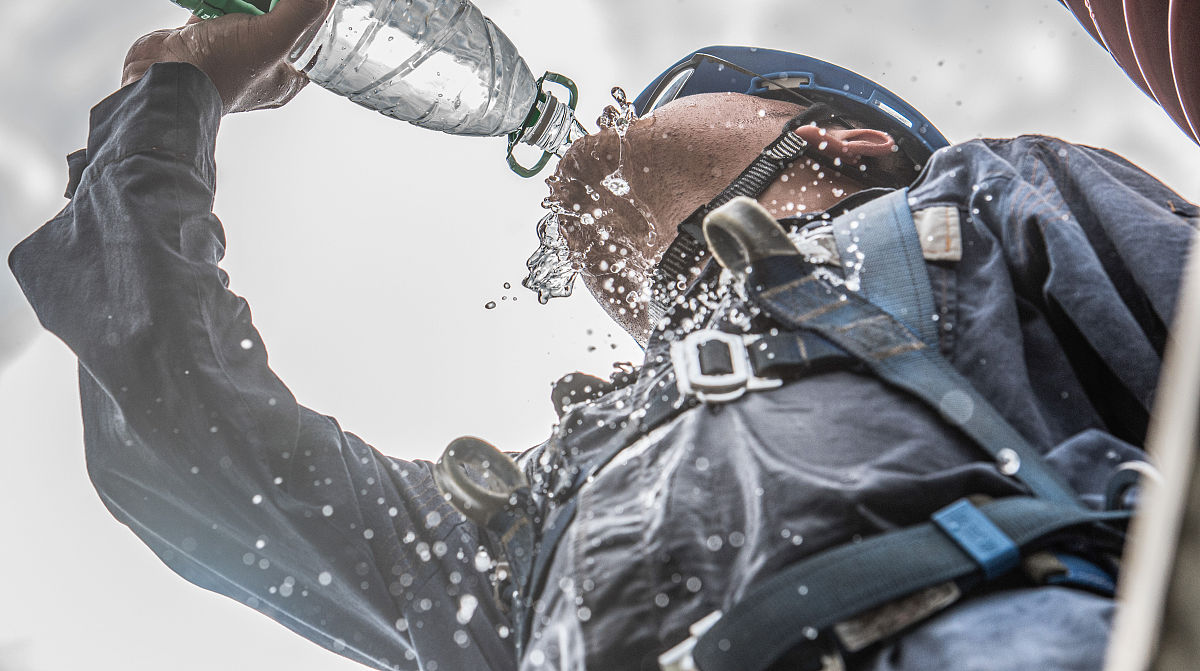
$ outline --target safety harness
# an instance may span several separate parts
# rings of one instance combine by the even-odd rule
[[[1001,471],[1025,485],[1031,495],[1005,498],[980,505],[964,498],[936,512],[928,522],[830,550],[793,565],[752,589],[726,614],[699,623],[688,640],[662,657],[663,669],[699,668],[703,671],[766,670],[786,655],[788,667],[804,671],[840,668],[838,651],[856,652],[946,607],[970,588],[1005,577],[1056,534],[1083,528],[1095,546],[1114,552],[1120,546],[1121,533],[1109,524],[1127,520],[1128,510],[1096,512],[1085,508],[1030,444],[937,352],[933,302],[920,245],[907,203],[906,189],[875,199],[835,219],[832,227],[844,253],[852,240],[863,249],[861,294],[833,285],[796,253],[754,260],[752,275],[740,268],[750,299],[790,333],[778,336],[805,342],[821,341],[845,353],[886,382],[923,401],[995,459]],[[1054,580],[1103,593],[1112,593],[1112,572],[1098,566],[1090,552],[1088,558],[1060,553],[1056,559],[1064,569]],[[703,331],[689,335],[703,346],[706,333],[715,336],[708,342],[728,342],[726,337]],[[780,237],[785,233],[770,219]]]
[[[533,504],[528,483],[514,478],[494,501],[474,503],[438,482],[462,510],[487,528],[507,555],[510,590],[503,597],[513,605],[519,653],[531,631],[534,598],[542,592],[556,548],[574,517],[579,489],[627,446],[696,404],[727,402],[747,392],[779,386],[785,380],[837,368],[864,367],[887,383],[923,401],[995,459],[1001,472],[1023,484],[1030,494],[986,502],[962,499],[935,513],[928,522],[829,550],[793,565],[755,587],[726,613],[713,613],[692,626],[690,637],[660,657],[662,668],[671,671],[763,671],[782,661],[800,671],[841,669],[841,652],[854,653],[931,615],[979,585],[1006,577],[1064,532],[1078,532],[1103,551],[1080,550],[1051,556],[1046,580],[1111,594],[1115,566],[1104,566],[1106,553],[1118,551],[1127,510],[1099,512],[1086,509],[1032,446],[938,353],[934,301],[905,190],[871,190],[857,197],[854,208],[833,219],[832,226],[844,264],[858,275],[857,291],[830,283],[787,242],[785,232],[761,208],[742,217],[768,217],[770,234],[784,237],[774,248],[792,251],[753,260],[753,274],[746,274],[748,263],[716,255],[730,271],[741,275],[750,300],[781,327],[765,334],[741,335],[706,328],[670,343],[674,382],[610,441],[611,447],[576,472],[560,505],[543,521]],[[708,216],[739,196],[757,197],[807,148],[793,130],[810,119],[801,114],[722,193],[682,222],[655,275],[651,314],[660,335],[680,320],[696,268],[712,255],[704,237],[730,218]],[[487,479],[488,462],[504,455],[459,445]],[[462,475],[444,455],[441,481]],[[723,231],[725,241],[738,238],[736,232]],[[714,276],[713,263],[700,277]]]

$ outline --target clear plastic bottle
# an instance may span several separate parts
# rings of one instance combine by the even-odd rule
[[[294,64],[305,71],[310,80],[361,105],[419,126],[458,135],[493,136],[521,131],[520,140],[554,154],[584,133],[569,106],[540,91],[536,80],[510,40],[468,0],[337,0],[328,16],[308,41],[302,40],[291,56]],[[527,118],[538,120],[523,130]],[[539,114],[529,116],[536,102]]]

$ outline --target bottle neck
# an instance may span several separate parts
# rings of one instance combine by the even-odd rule
[[[574,141],[586,135],[586,131],[576,119],[572,109],[552,95],[547,94],[537,103],[538,111],[538,119],[534,124],[526,128],[520,137],[520,141],[551,153],[561,156]]]

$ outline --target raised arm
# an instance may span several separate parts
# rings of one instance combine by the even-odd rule
[[[174,570],[192,582],[250,605],[316,642],[376,668],[485,669],[515,667],[506,618],[494,604],[475,529],[441,499],[429,476],[429,463],[391,460],[342,430],[334,420],[301,407],[271,369],[245,300],[227,290],[227,277],[217,265],[225,252],[221,224],[211,212],[214,184],[213,148],[222,112],[284,103],[298,88],[276,73],[283,50],[276,50],[275,63],[245,69],[289,82],[281,97],[245,96],[256,87],[228,87],[188,62],[146,64],[131,57],[136,80],[94,108],[87,152],[72,156],[72,198],[66,209],[13,250],[9,263],[43,323],[78,354],[88,469],[104,503]],[[218,18],[239,30],[266,16]],[[284,0],[279,7],[311,5],[311,0]]]

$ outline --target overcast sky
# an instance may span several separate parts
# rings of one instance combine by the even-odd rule
[[[452,138],[386,119],[312,86],[284,110],[226,118],[218,148],[218,213],[227,228],[232,289],[249,299],[276,370],[304,404],[331,415],[389,455],[435,458],[448,441],[461,434],[481,435],[504,449],[518,450],[544,440],[553,419],[549,382],[574,369],[607,376],[613,361],[637,359],[639,350],[580,292],[542,307],[520,285],[545,189],[540,180],[522,180],[506,171],[503,140]],[[589,127],[615,84],[634,94],[655,74],[692,49],[719,42],[805,51],[880,81],[922,110],[951,141],[1038,132],[1114,149],[1193,200],[1200,198],[1200,153],[1054,0],[1015,0],[997,3],[928,0],[814,1],[481,0],[480,7],[512,38],[536,73],[550,68],[573,76],[582,89],[581,118]],[[0,421],[5,428],[0,469],[0,671],[45,671],[78,668],[130,671],[270,670],[307,671],[360,668],[308,643],[248,609],[193,587],[173,575],[104,510],[84,474],[74,358],[60,342],[39,330],[9,275],[0,275]],[[0,107],[0,247],[7,249],[63,206],[64,154],[85,144],[88,108],[116,88],[125,48],[143,32],[184,21],[186,13],[164,0],[64,1],[0,4],[0,57],[6,65]]]

